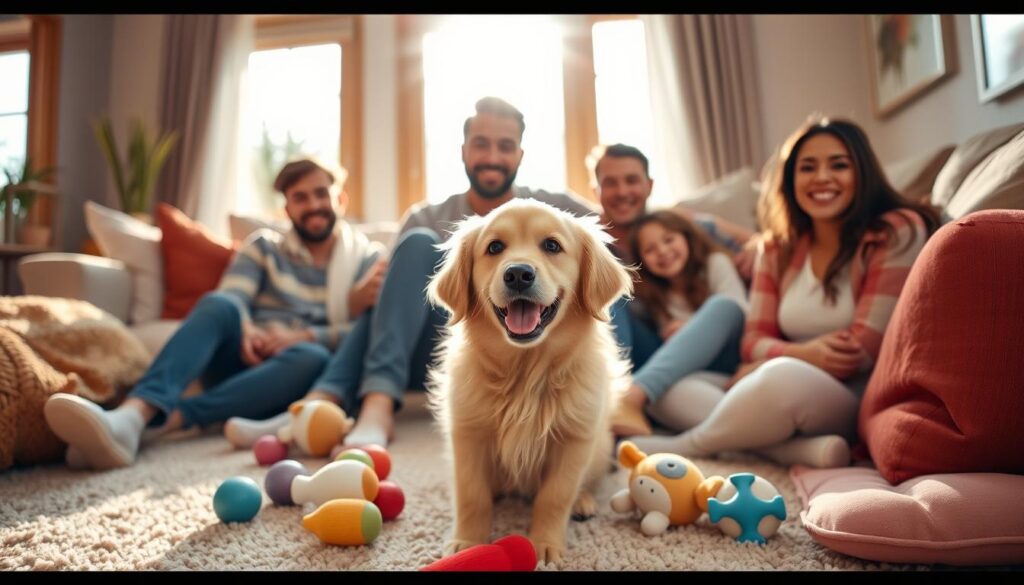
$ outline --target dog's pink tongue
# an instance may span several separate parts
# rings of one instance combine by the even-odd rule
[[[519,334],[527,334],[531,332],[536,328],[540,321],[541,307],[537,304],[520,300],[516,300],[509,305],[507,314],[505,318],[505,323],[507,327],[512,333]]]

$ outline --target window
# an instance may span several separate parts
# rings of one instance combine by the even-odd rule
[[[648,202],[649,207],[661,207],[671,203],[668,178],[662,171],[663,167],[655,145],[648,79],[647,58],[643,23],[638,19],[599,21],[592,28],[595,81],[596,113],[599,141],[604,144],[622,143],[637,147],[649,158],[649,175],[655,179],[654,188]]]
[[[316,157],[325,161],[340,161],[342,50],[340,43],[265,50],[252,52],[248,62],[249,100],[243,125],[243,146],[250,154],[250,166],[242,171],[248,180],[248,188],[241,190],[249,196],[238,202],[239,210],[244,212],[276,210],[283,204],[280,196],[273,188],[274,177],[286,161],[299,155]]]
[[[642,22],[631,16],[570,15],[566,16],[399,16],[400,65],[399,213],[421,200],[436,202],[469,188],[461,158],[462,128],[465,117],[472,115],[475,100],[491,94],[508,100],[523,112],[527,127],[523,142],[524,156],[516,184],[552,190],[568,188],[585,197],[592,194],[583,159],[595,144],[621,142],[639,147],[648,157],[653,178],[662,167],[655,149],[646,67],[646,48]],[[652,201],[667,198],[668,179],[656,182]]]
[[[469,185],[461,158],[464,120],[474,113],[474,103],[482,96],[497,96],[509,101],[523,112],[528,128],[522,144],[525,154],[516,181],[519,185],[556,189],[566,184],[565,123],[563,102],[562,53],[561,33],[555,22],[545,17],[511,16],[479,16],[475,17],[453,17],[438,29],[423,35],[423,58],[425,145],[426,199],[433,203],[442,201],[452,194],[464,192]],[[494,43],[495,38],[516,39],[515,43]]]
[[[21,168],[27,154],[30,57],[27,50],[0,53],[0,79],[4,80],[5,88],[0,93],[0,169]],[[6,177],[2,181],[6,184]]]
[[[327,165],[342,165],[349,173],[344,187],[350,198],[346,216],[362,219],[361,50],[360,17],[355,15],[258,15],[256,19],[255,50],[249,56],[245,101],[243,105],[242,145],[250,154],[250,164],[240,169],[241,192],[235,206],[242,212],[279,211],[284,204],[272,187],[273,179],[287,158],[304,155],[315,157]]]

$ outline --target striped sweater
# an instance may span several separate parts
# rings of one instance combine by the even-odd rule
[[[327,267],[314,266],[312,257],[293,228],[284,235],[269,229],[261,229],[249,236],[236,254],[220,282],[218,290],[235,301],[243,317],[261,325],[275,322],[294,329],[308,328],[313,331],[317,342],[332,349],[339,343],[347,325],[330,326],[327,308]],[[365,257],[351,259],[360,264],[356,272],[355,281],[359,280],[377,259],[378,251],[372,248]]]
[[[869,232],[862,239],[852,260],[851,279],[856,306],[853,323],[848,330],[860,343],[870,358],[872,366],[878,356],[884,332],[913,263],[927,240],[927,230],[923,221],[914,211],[889,211],[881,217],[895,228],[896,242],[888,242],[884,232]],[[810,246],[810,236],[805,236],[796,243],[791,260],[779,280],[779,248],[776,244],[762,242],[756,260],[750,296],[750,307],[741,349],[744,362],[752,362],[781,356],[790,343],[781,333],[778,323],[778,314],[781,297],[804,265]]]

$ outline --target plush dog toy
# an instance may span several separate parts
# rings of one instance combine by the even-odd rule
[[[676,454],[662,453],[648,455],[639,450],[633,442],[625,441],[618,448],[618,459],[621,465],[631,470],[627,488],[617,492],[610,502],[614,511],[622,513],[639,510],[642,515],[641,530],[647,536],[662,534],[669,526],[687,525],[695,521],[706,511],[712,522],[739,542],[753,541],[762,544],[775,532],[786,515],[784,503],[776,488],[761,477],[746,473],[731,475],[728,482],[720,476],[705,478],[699,468],[687,459]]]
[[[334,446],[338,444],[348,433],[354,425],[354,421],[338,406],[326,400],[301,400],[289,405],[289,411],[292,415],[290,423],[278,431],[278,438],[286,444],[294,442],[304,453],[316,457],[326,457]]]

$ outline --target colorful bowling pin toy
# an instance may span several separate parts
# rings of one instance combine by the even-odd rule
[[[359,499],[334,499],[325,503],[303,518],[302,526],[312,532],[323,542],[329,544],[350,546],[368,544],[377,538],[382,529],[382,518],[380,510],[371,502]]]
[[[292,482],[291,491],[292,500],[296,504],[314,503],[317,507],[332,499],[351,498],[373,501],[379,492],[379,481],[373,470],[362,462],[351,460],[343,460],[327,464],[310,477],[296,476]]]

